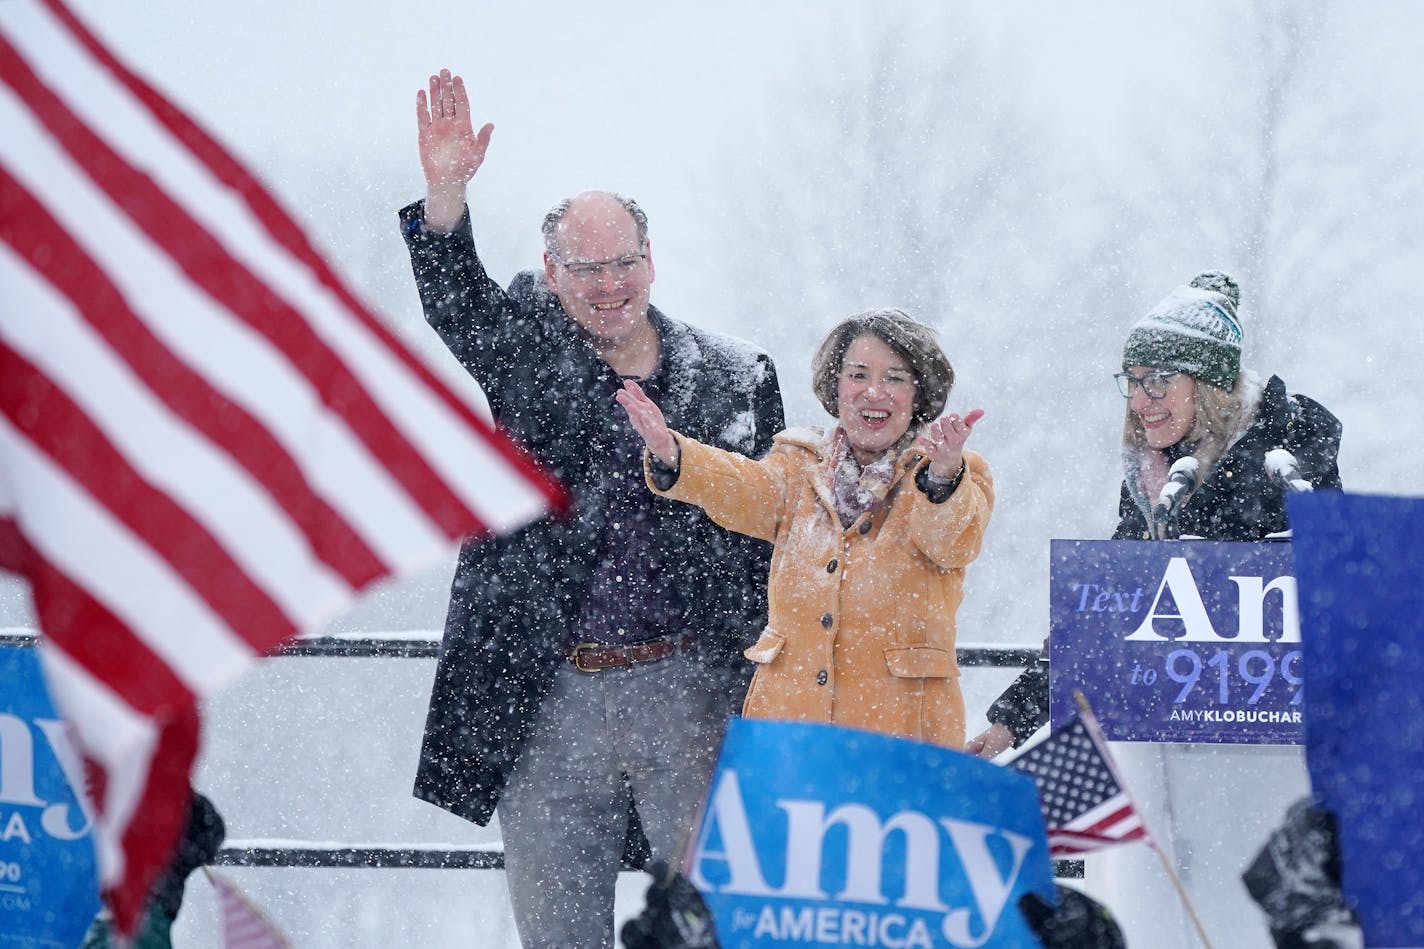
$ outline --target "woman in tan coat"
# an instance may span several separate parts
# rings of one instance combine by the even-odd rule
[[[838,423],[826,429],[790,429],[776,436],[772,450],[758,462],[702,444],[668,429],[657,406],[630,379],[617,397],[648,446],[648,481],[654,491],[703,507],[716,522],[730,529],[773,542],[768,627],[745,655],[758,665],[743,708],[748,717],[835,723],[962,749],[965,717],[955,647],[955,615],[963,594],[964,571],[978,554],[994,501],[988,464],[964,445],[983,410],[938,419],[953,383],[953,370],[930,329],[897,309],[862,312],[841,322],[825,337],[812,362],[814,392]]]

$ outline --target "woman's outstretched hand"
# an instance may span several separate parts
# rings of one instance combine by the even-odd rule
[[[1014,737],[1011,731],[1001,723],[993,723],[988,729],[968,741],[965,748],[966,753],[987,759],[991,759],[1013,746]]]
[[[676,468],[680,460],[677,442],[672,436],[660,409],[646,394],[637,383],[631,380],[625,380],[623,388],[616,393],[615,398],[627,413],[632,426],[643,438],[649,450],[663,464]]]
[[[934,476],[943,480],[953,479],[959,472],[963,462],[963,448],[976,423],[984,416],[984,409],[975,409],[963,416],[952,413],[930,424],[916,440],[916,444],[930,460],[929,470]]]

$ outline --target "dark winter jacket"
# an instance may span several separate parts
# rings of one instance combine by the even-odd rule
[[[1264,464],[1267,451],[1283,447],[1296,457],[1302,477],[1318,489],[1340,489],[1341,483],[1337,463],[1341,426],[1338,420],[1320,404],[1302,395],[1288,395],[1282,380],[1273,375],[1264,386],[1254,417],[1240,438],[1228,447],[1179,511],[1177,525],[1180,535],[1220,541],[1259,541],[1288,529],[1284,489],[1271,481]],[[1047,644],[1037,664],[1024,672],[991,706],[987,714],[989,721],[1004,724],[1013,734],[1018,747],[1049,720],[1049,692]],[[1135,486],[1122,482],[1118,524],[1112,539],[1146,539],[1150,536],[1143,506],[1149,502]]]
[[[589,578],[611,526],[605,514],[612,491],[647,491],[639,471],[622,472],[609,465],[618,428],[629,423],[613,397],[621,380],[596,353],[537,273],[520,274],[507,292],[490,278],[478,258],[468,214],[449,236],[427,231],[419,202],[399,212],[426,318],[482,388],[496,421],[564,484],[572,500],[568,515],[544,518],[513,534],[467,543],[458,560],[414,792],[416,796],[477,823],[487,823],[563,658],[566,639],[578,621]],[[739,655],[765,624],[765,586],[770,546],[719,528],[698,509],[675,501],[654,499],[654,570],[678,583],[675,600],[688,606],[678,631],[698,636],[700,657],[725,672],[728,689],[743,689],[751,668]],[[739,341],[693,328],[649,309],[661,339],[662,408],[671,426],[750,457],[763,454],[785,422],[774,365],[766,354]]]
[[[1342,872],[1337,815],[1316,806],[1310,795],[1291,804],[1283,824],[1274,830],[1241,877],[1249,893],[1266,913],[1276,949],[1325,949],[1336,946],[1364,946],[1359,920],[1342,893]]]
[[[1264,461],[1267,452],[1280,447],[1292,452],[1299,464],[1301,477],[1317,488],[1339,489],[1341,485],[1337,464],[1341,427],[1339,421],[1317,402],[1301,395],[1288,395],[1280,377],[1272,376],[1265,385],[1254,419],[1239,439],[1229,446],[1181,508],[1176,523],[1178,534],[1220,541],[1255,541],[1288,530],[1284,491],[1270,480]],[[1148,539],[1148,526],[1144,508],[1156,499],[1145,499],[1134,481],[1123,481],[1119,509],[1120,520],[1113,539]],[[1176,461],[1169,449],[1169,460]]]
[[[85,934],[79,949],[114,949],[123,945],[131,949],[172,949],[172,928],[183,902],[187,879],[193,871],[212,862],[220,850],[225,838],[225,823],[212,802],[200,793],[192,790],[184,827],[166,866],[153,884],[137,931],[130,942],[122,942],[115,933],[113,922],[107,910],[100,911]]]

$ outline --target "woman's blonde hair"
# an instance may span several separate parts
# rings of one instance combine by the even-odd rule
[[[1259,394],[1258,387],[1250,382],[1250,372],[1241,370],[1230,391],[1193,376],[1195,384],[1194,405],[1195,416],[1192,428],[1182,440],[1191,447],[1190,454],[1199,461],[1199,483],[1203,482],[1218,460],[1250,423]],[[1141,420],[1128,404],[1126,411],[1123,439],[1125,457],[1139,459],[1149,450]]]

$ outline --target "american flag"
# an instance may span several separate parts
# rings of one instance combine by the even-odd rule
[[[207,876],[215,888],[218,905],[222,949],[291,949],[291,942],[279,928],[262,914],[236,886],[218,873],[207,870]]]
[[[1117,776],[1103,739],[1084,719],[1077,717],[1006,765],[1032,777],[1037,784],[1052,857],[1066,857],[1132,841],[1148,839],[1145,825]]]
[[[233,680],[258,657],[301,630],[319,628],[375,580],[432,564],[465,535],[512,530],[564,503],[563,492],[406,349],[321,258],[291,218],[213,138],[124,65],[58,0],[0,1],[0,450],[0,565],[28,579],[41,631],[41,658],[52,695],[73,728],[89,765],[102,887],[121,931],[131,933],[180,827],[200,731],[195,702]]]

